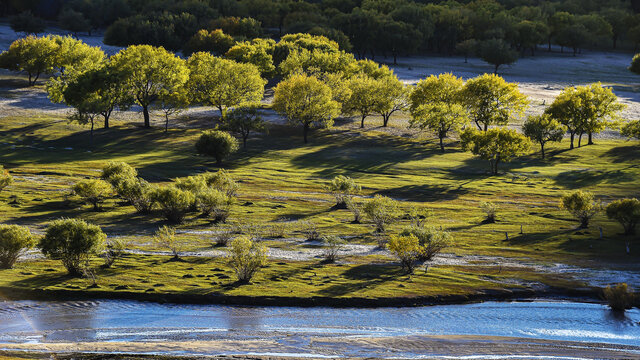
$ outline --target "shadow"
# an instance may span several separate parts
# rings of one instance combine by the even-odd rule
[[[620,146],[610,149],[604,153],[604,155],[613,159],[620,162],[627,161],[632,161],[636,160],[640,158],[640,143],[635,142],[637,143],[633,145],[624,146]],[[636,164],[635,167],[640,166],[640,164]]]
[[[365,264],[352,267],[341,274],[344,279],[351,280],[347,283],[336,284],[317,291],[317,294],[325,296],[341,296],[367,288],[375,287],[386,282],[394,280],[401,276],[406,275],[399,266],[385,265],[378,265]]]
[[[19,280],[11,282],[11,286],[19,288],[43,288],[49,286],[54,286],[63,283],[72,279],[78,278],[71,275],[66,272],[61,272],[42,274]]]
[[[637,180],[635,175],[622,170],[608,171],[585,169],[579,170],[572,170],[559,173],[554,179],[555,183],[570,189],[575,189],[587,187],[603,183],[611,183],[632,182]]]
[[[458,188],[436,185],[424,185],[408,185],[396,188],[381,190],[373,193],[377,195],[382,195],[398,199],[402,199],[410,201],[420,201],[427,202],[445,200],[453,200],[469,192],[460,186],[456,187]]]

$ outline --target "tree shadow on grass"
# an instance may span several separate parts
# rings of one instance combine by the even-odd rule
[[[342,277],[349,282],[332,285],[326,288],[318,290],[317,295],[330,296],[341,296],[362,290],[362,289],[375,287],[390,281],[392,281],[405,274],[399,266],[385,265],[378,265],[365,264],[352,267],[342,273]]]
[[[555,183],[569,189],[576,189],[588,187],[603,183],[610,183],[615,184],[625,182],[632,182],[637,181],[636,175],[622,170],[606,171],[587,169],[580,170],[572,170],[559,173],[554,179]]]
[[[635,161],[640,158],[640,142],[635,142],[635,144],[615,147],[610,149],[604,153],[604,157],[605,156],[609,157],[619,162],[628,161]],[[635,167],[640,166],[640,163],[636,163]]]
[[[77,279],[79,277],[72,276],[65,272],[51,272],[53,273],[48,273],[37,275],[11,282],[12,287],[22,288],[26,288],[39,289],[49,286],[54,286],[65,282],[73,279]]]
[[[390,189],[386,189],[378,191],[374,194],[382,195],[394,198],[404,199],[410,201],[418,201],[427,202],[447,200],[454,200],[470,191],[459,186],[457,188],[453,187],[434,185],[424,185],[408,185]]]

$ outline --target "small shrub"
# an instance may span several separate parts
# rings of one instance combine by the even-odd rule
[[[96,211],[100,209],[99,204],[103,202],[105,198],[109,196],[111,191],[111,186],[105,182],[101,180],[93,179],[89,179],[85,180],[82,180],[76,183],[72,188],[73,192],[80,197],[86,202],[93,205],[93,209]]]
[[[206,190],[208,187],[205,177],[201,175],[194,175],[196,176],[191,176],[180,178],[176,178],[174,181],[174,186],[180,190],[189,191],[193,193],[198,193],[198,192]]]
[[[324,261],[328,263],[332,263],[336,261],[340,250],[344,247],[345,241],[337,236],[330,235],[323,238],[325,247],[324,256]]]
[[[418,260],[423,261],[431,260],[434,256],[452,243],[452,237],[450,233],[446,231],[437,230],[431,226],[412,226],[404,229],[400,234],[402,236],[414,235],[419,241],[419,251]]]
[[[5,188],[13,183],[13,179],[12,177],[7,170],[6,171],[2,165],[0,165],[0,192]]]
[[[321,237],[319,232],[315,223],[310,221],[302,221],[298,224],[300,225],[300,230],[303,234],[304,235],[306,240],[309,241],[315,241],[320,240]]]
[[[403,269],[409,274],[413,273],[416,261],[418,260],[420,251],[418,238],[415,235],[411,234],[407,236],[391,236],[387,245],[388,248],[391,253],[400,260]]]
[[[347,199],[346,202],[347,209],[352,213],[353,217],[353,223],[358,224],[361,222],[362,214],[362,205],[356,202],[352,199]]]
[[[226,170],[222,169],[215,173],[208,172],[201,175],[204,179],[207,186],[226,193],[227,196],[232,197],[236,196],[239,186],[233,178]]]
[[[270,225],[267,229],[265,233],[265,236],[269,238],[285,238],[289,228],[289,224],[286,219],[282,221],[276,222]]]
[[[491,202],[482,202],[480,205],[481,210],[485,213],[485,218],[483,222],[486,223],[495,223],[497,220],[496,213],[497,215],[497,209],[498,209],[497,205]]]
[[[157,230],[153,238],[154,244],[161,248],[168,249],[173,255],[173,259],[179,259],[181,251],[183,250],[186,245],[186,241],[178,238],[175,234],[175,229],[171,227],[167,226],[163,226]]]
[[[155,204],[155,201],[152,196],[154,191],[154,187],[144,180],[137,178],[125,178],[117,184],[116,193],[122,198],[128,201],[132,205],[133,205],[138,213],[147,214],[151,212]]]
[[[599,212],[601,208],[600,204],[596,203],[595,200],[594,195],[591,193],[579,190],[573,193],[564,195],[562,199],[561,206],[572,214],[580,223],[580,228],[587,228],[591,219]]]
[[[123,256],[127,247],[127,243],[123,239],[118,238],[114,239],[109,239],[106,243],[104,254],[104,267],[109,268],[113,265],[115,261]]]
[[[195,202],[195,196],[192,192],[178,189],[178,188],[171,186],[161,187],[157,188],[152,192],[151,197],[159,206],[167,220],[175,223],[179,223],[183,222],[186,215],[189,211],[191,207]]]
[[[0,224],[0,268],[5,269],[11,269],[20,255],[25,251],[34,247],[36,243],[28,228],[16,225],[8,225]]]
[[[233,238],[234,230],[235,229],[230,228],[228,229],[224,229],[217,233],[214,237],[214,242],[216,246],[226,246],[231,239]]]
[[[101,179],[106,181],[112,185],[115,189],[121,180],[129,178],[135,178],[139,175],[136,170],[125,162],[109,162],[103,167],[102,172]]]
[[[101,250],[106,239],[106,235],[102,231],[99,226],[88,223],[82,220],[74,219],[61,219],[52,222],[47,228],[44,236],[37,245],[44,255],[52,259],[61,260],[64,266],[71,275],[78,276],[82,275],[91,257],[96,254]]]
[[[324,186],[336,199],[336,203],[335,208],[340,209],[348,209],[347,202],[349,201],[357,194],[361,192],[361,187],[355,181],[349,177],[339,175],[334,178],[330,183]]]
[[[229,197],[223,192],[213,189],[210,189],[199,192],[196,196],[196,201],[200,210],[204,216],[208,216],[213,215],[214,222],[225,222],[229,215],[231,206],[233,202],[233,198]]]
[[[621,283],[613,287],[609,286],[603,289],[604,296],[607,301],[610,308],[615,311],[624,311],[628,309],[632,308],[634,300],[634,295],[632,291],[628,287],[626,283]]]
[[[378,233],[384,233],[385,231],[386,225],[394,219],[398,210],[398,202],[388,197],[377,195],[372,199],[366,201],[363,207],[363,211],[375,225],[375,231]]]
[[[230,242],[229,257],[229,263],[236,274],[238,282],[248,283],[258,270],[265,264],[267,256],[267,250],[265,246],[246,237],[242,236],[236,238]]]
[[[195,145],[197,152],[204,155],[215,157],[218,167],[222,164],[223,159],[239,149],[238,141],[231,135],[229,133],[217,130],[207,130],[202,133]]]

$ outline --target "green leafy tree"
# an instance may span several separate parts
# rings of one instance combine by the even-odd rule
[[[227,113],[224,120],[224,127],[228,130],[241,136],[243,141],[243,147],[246,148],[248,138],[251,132],[259,132],[267,130],[266,123],[260,115],[258,106],[254,105],[248,105],[236,108]]]
[[[83,270],[87,268],[91,257],[98,254],[102,250],[106,237],[99,226],[91,224],[79,219],[60,219],[52,222],[47,228],[45,232],[45,236],[39,242],[38,247],[44,255],[52,259],[60,260],[70,275],[78,276],[83,274]]]
[[[170,116],[179,114],[189,106],[190,102],[190,98],[186,87],[173,88],[173,91],[162,91],[153,107],[162,113],[165,119],[165,133],[168,132],[169,120]]]
[[[85,200],[89,204],[93,205],[94,211],[101,210],[99,205],[103,202],[105,198],[109,196],[111,191],[111,186],[107,183],[101,180],[93,179],[86,179],[78,182],[72,187],[73,192],[77,195]]]
[[[633,198],[629,199],[623,199],[614,201],[606,206],[606,214],[608,218],[618,221],[623,226],[625,235],[631,235],[635,234],[635,229],[640,220],[640,200]]]
[[[640,54],[636,54],[633,58],[631,64],[629,68],[629,70],[637,74],[640,74]]]
[[[103,167],[101,175],[101,179],[106,181],[111,184],[115,189],[119,182],[126,178],[137,178],[138,174],[136,170],[128,164],[124,162],[110,161]]]
[[[331,88],[315,77],[301,74],[294,75],[281,82],[276,86],[273,103],[273,108],[280,114],[286,117],[289,123],[293,125],[303,125],[303,130],[304,142],[307,143],[307,136],[309,131],[312,126],[321,127],[330,127],[333,123],[333,119],[339,114],[340,104],[333,99]]]
[[[391,253],[400,260],[403,269],[409,274],[413,273],[417,259],[418,260],[420,252],[419,240],[413,233],[405,236],[401,235],[399,236],[391,235],[387,247]]]
[[[548,26],[544,23],[540,21],[523,20],[517,24],[515,29],[517,38],[517,48],[522,52],[530,49],[532,57],[535,53],[537,45],[543,43],[548,36],[549,30]]]
[[[522,129],[525,136],[529,137],[533,141],[539,143],[541,147],[541,156],[543,160],[545,157],[545,146],[547,142],[560,142],[562,139],[566,131],[565,127],[557,121],[546,114],[536,116],[529,116],[523,125]]]
[[[339,175],[330,181],[326,186],[325,184],[325,189],[331,193],[336,199],[335,208],[342,209],[347,209],[347,203],[351,201],[354,195],[357,195],[361,190],[361,186],[356,183],[352,178],[343,175]]]
[[[409,88],[402,83],[392,72],[389,76],[383,76],[377,79],[377,85],[376,89],[378,100],[374,109],[374,112],[382,116],[383,120],[383,127],[387,127],[391,116],[398,111],[402,111],[406,109],[408,105]]]
[[[233,136],[226,132],[217,130],[205,130],[201,135],[195,145],[197,152],[204,155],[211,156],[215,158],[218,166],[221,166],[223,159],[227,157],[234,152],[238,150],[238,142]]]
[[[484,61],[494,66],[494,74],[497,74],[500,66],[513,64],[518,58],[517,52],[510,47],[511,46],[501,39],[490,39],[480,43],[478,47],[478,53],[480,58]]]
[[[418,226],[414,225],[403,229],[399,236],[407,236],[414,235],[418,240],[419,245],[418,260],[425,261],[432,260],[434,256],[452,244],[453,238],[449,232],[441,230],[437,230],[434,226]]]
[[[633,289],[629,288],[626,283],[620,283],[614,286],[608,286],[603,289],[603,293],[604,297],[607,301],[609,306],[613,311],[622,312],[632,308],[634,303],[634,296]]]
[[[513,116],[520,115],[524,112],[528,104],[527,97],[519,91],[517,83],[508,83],[501,77],[494,74],[485,74],[469,80],[464,85],[462,92],[463,102],[467,107],[472,119],[480,130],[487,131],[488,127],[492,125],[506,125]]]
[[[640,139],[640,120],[632,120],[623,125],[621,133],[622,135],[627,137],[632,138]]]
[[[155,200],[153,197],[154,187],[144,180],[136,177],[121,177],[115,186],[115,190],[118,195],[133,205],[137,212],[143,214],[148,214],[152,211],[155,204]]]
[[[342,51],[336,52],[326,52],[319,49],[315,49],[311,51],[304,49],[300,50],[293,50],[279,66],[279,72],[285,77],[290,77],[294,74],[298,74],[302,73],[313,76],[322,77],[328,73],[341,73],[345,75],[350,75],[354,73],[356,68],[356,61],[352,54],[346,53]]]
[[[569,212],[580,221],[580,228],[587,228],[591,219],[601,210],[601,205],[595,201],[595,198],[593,194],[589,192],[584,192],[580,190],[567,194],[562,197],[561,206]]]
[[[70,32],[76,36],[80,32],[89,32],[91,29],[91,24],[89,20],[85,18],[83,14],[72,9],[65,9],[61,11],[58,17],[58,23],[61,28]]]
[[[230,213],[231,206],[234,202],[234,198],[229,196],[222,191],[215,189],[206,189],[196,194],[196,202],[198,207],[201,211],[203,216],[212,216],[215,223],[216,222],[226,222],[227,219]]]
[[[22,32],[26,34],[32,34],[36,35],[45,31],[46,25],[44,20],[34,15],[31,11],[27,10],[11,17],[10,17],[9,21],[11,29],[17,33]]]
[[[253,64],[245,64],[222,58],[217,58],[208,53],[199,52],[193,54],[187,61],[191,74],[187,87],[190,93],[194,96],[196,101],[216,107],[220,112],[223,119],[227,108],[234,107],[247,103],[256,103],[262,99],[266,82],[261,78],[259,70]]]
[[[142,107],[145,127],[150,128],[150,118],[149,109],[152,104],[156,102],[162,93],[166,92],[170,93],[183,86],[189,78],[189,70],[184,61],[163,48],[155,47],[148,45],[132,45],[111,57],[111,62],[115,68],[122,72],[126,86],[134,101]]]
[[[183,49],[183,53],[188,56],[196,52],[211,52],[220,55],[226,54],[228,50],[234,46],[236,42],[233,37],[225,33],[220,29],[209,31],[205,29],[201,29],[186,43]]]
[[[377,233],[384,233],[388,224],[396,217],[398,209],[398,202],[388,197],[377,195],[373,198],[366,201],[362,209],[363,213],[368,216],[375,225],[375,229]]]
[[[348,80],[347,85],[351,91],[351,95],[347,101],[343,105],[343,111],[349,114],[357,114],[360,118],[360,127],[364,129],[364,122],[367,117],[375,113],[375,111],[378,107],[380,95],[378,91],[378,83],[375,79],[363,74],[359,74]]]
[[[180,189],[174,186],[167,186],[163,187],[157,187],[150,195],[154,202],[157,203],[167,220],[174,223],[182,223],[186,215],[195,203],[195,195],[190,191]]]
[[[229,264],[236,274],[239,283],[248,283],[259,270],[266,262],[267,258],[267,250],[265,246],[244,236],[240,236],[232,240],[229,245]]]
[[[13,183],[13,178],[5,168],[1,165],[0,166],[0,192],[5,188]]]
[[[465,63],[468,63],[468,58],[476,54],[478,50],[478,41],[474,39],[468,39],[461,42],[456,45],[456,52],[461,55],[463,55],[465,59]]]
[[[262,77],[267,78],[275,76],[276,68],[274,64],[273,53],[276,42],[271,39],[258,39],[260,38],[249,41],[239,42],[228,50],[224,57],[240,63],[247,63],[252,64],[257,67],[260,72]]]
[[[468,128],[460,134],[462,148],[466,151],[470,151],[481,158],[489,161],[491,166],[491,172],[494,176],[498,174],[498,165],[502,162],[508,162],[515,157],[526,154],[529,150],[531,146],[531,142],[528,138],[514,130],[501,128],[493,128],[486,131],[480,131],[472,128]]]
[[[27,227],[15,225],[10,225],[0,224],[0,269],[11,269],[21,254],[25,251],[32,248],[36,245],[36,241]]]
[[[10,45],[8,50],[0,54],[0,67],[14,71],[23,71],[27,73],[28,77],[28,85],[33,86],[42,74],[54,74],[58,61],[58,55],[59,46],[53,36],[38,37],[32,36],[18,39]]]

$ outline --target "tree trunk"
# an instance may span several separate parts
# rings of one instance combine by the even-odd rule
[[[469,55],[465,54],[465,64],[468,63],[468,56]]]
[[[394,51],[393,55],[394,61],[394,65],[397,65],[397,55]]]
[[[582,131],[579,135],[578,144],[579,149],[581,146],[581,141],[583,134],[583,133]]]
[[[145,128],[150,128],[150,117],[148,107],[148,105],[144,105],[143,107],[144,125]]]
[[[439,136],[439,140],[441,152],[443,153],[445,152],[444,143],[443,145],[443,140],[444,136]]]
[[[570,135],[570,149],[574,149],[574,142],[575,132],[571,132]]]
[[[613,49],[615,50],[617,47],[617,35],[614,35],[613,38]]]
[[[364,128],[364,122],[366,117],[367,116],[363,114],[361,118],[361,124],[360,128]]]
[[[248,135],[250,134],[246,134],[242,136],[243,140],[243,148],[245,148],[246,150]]]
[[[385,114],[381,115],[383,116],[383,127],[387,127],[388,125],[388,124],[390,117],[390,113],[389,115]]]
[[[544,144],[545,143],[541,142],[541,156],[543,160],[545,159],[545,155]]]
[[[90,137],[90,147],[93,147],[93,140],[94,126],[94,122],[93,118],[91,118]]]
[[[592,133],[590,130],[588,133],[588,145],[593,145]]]
[[[485,132],[488,131],[488,123],[485,123],[484,126],[484,130]]]
[[[110,125],[109,122],[110,116],[110,112],[105,112],[104,114],[103,112],[104,122],[104,129],[109,129]]]
[[[169,117],[167,113],[165,113],[165,133],[169,132],[168,131]]]
[[[307,138],[309,127],[309,125],[308,124],[304,124],[303,129],[303,136],[305,145],[307,142],[308,144],[308,138]]]

